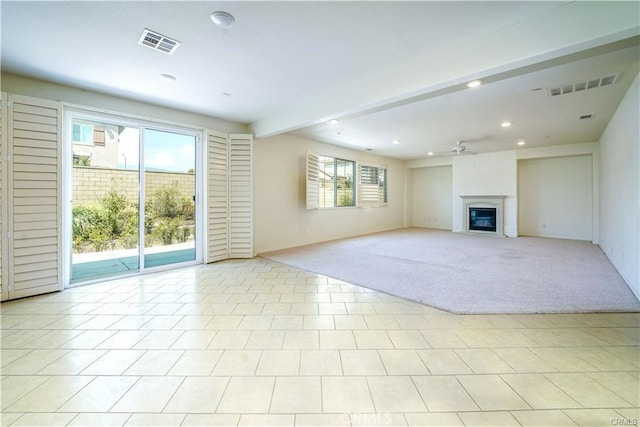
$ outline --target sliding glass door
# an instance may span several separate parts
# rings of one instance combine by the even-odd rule
[[[196,199],[195,161],[196,153],[196,136],[157,130],[145,129],[144,136],[144,192],[145,196],[144,211],[145,220],[144,241],[144,264],[146,268],[195,260],[196,243],[195,239]]]
[[[66,123],[70,142],[70,176],[71,210],[70,214],[71,228],[71,266],[70,283],[83,282],[139,272],[151,268],[197,261],[197,209],[196,205],[197,185],[197,134],[179,130],[154,128],[141,124],[108,120],[72,113]]]

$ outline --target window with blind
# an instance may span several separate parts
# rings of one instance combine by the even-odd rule
[[[359,198],[358,202],[360,206],[385,206],[388,202],[387,169],[380,166],[360,165],[359,170]]]
[[[388,171],[386,167],[362,164],[358,166],[356,175],[356,161],[320,155],[312,152],[307,152],[306,189],[306,209],[312,209],[353,206],[370,207],[380,207],[388,204]]]

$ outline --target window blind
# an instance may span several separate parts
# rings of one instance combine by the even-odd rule
[[[9,94],[7,151],[10,161],[6,163],[8,167],[7,198],[10,203],[7,210],[10,239],[5,240],[8,244],[8,258],[9,282],[8,295],[10,299],[50,292],[62,289],[61,258],[62,253],[61,218],[61,151],[59,142],[61,138],[61,106],[57,102]]]
[[[207,213],[207,226],[208,230],[207,249],[207,262],[213,262],[228,259],[228,165],[227,136],[209,130],[207,137],[207,186],[208,190]]]
[[[382,206],[387,203],[387,172],[386,168],[361,164],[359,167],[359,187],[358,198],[359,206],[366,207]]]
[[[252,135],[240,134],[227,135],[212,131],[208,131],[208,142],[207,151],[208,173],[207,185],[208,189],[207,223],[208,229],[207,262],[213,262],[231,258],[253,258],[252,173],[252,155],[253,139]]]
[[[252,199],[252,149],[253,139],[252,135],[233,134],[229,135],[229,258],[253,258],[253,241],[252,214],[253,210]]]
[[[319,157],[317,153],[307,152],[306,173],[306,209],[319,209],[319,190],[320,178]]]

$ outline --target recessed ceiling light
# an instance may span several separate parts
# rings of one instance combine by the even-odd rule
[[[433,156],[434,153],[432,152],[428,152],[427,155],[429,156]]]
[[[399,140],[395,140],[391,142],[393,143],[392,144],[396,145],[400,144],[400,141]]]
[[[170,74],[161,74],[160,73],[159,78],[166,81],[175,81],[177,80],[176,77]]]
[[[230,97],[231,95],[231,94],[227,92],[223,92],[222,95],[224,97]]]
[[[506,121],[501,123],[501,126],[507,128],[505,127],[510,127],[512,124],[512,122],[508,121]]]
[[[482,81],[480,80],[474,80],[467,83],[467,87],[471,88],[475,88],[479,87],[482,83]]]
[[[338,119],[331,119],[330,121],[329,119],[329,124],[334,125],[335,125],[340,122],[339,121]]]
[[[232,27],[235,22],[235,18],[227,12],[221,11],[216,11],[211,14],[211,19],[214,24],[221,28],[228,28]]]
[[[525,145],[525,141],[521,140],[517,142],[517,145],[521,146]]]

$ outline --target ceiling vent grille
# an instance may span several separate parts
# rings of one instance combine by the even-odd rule
[[[179,41],[175,40],[148,29],[145,29],[142,34],[138,42],[141,45],[146,46],[150,48],[167,54],[172,55],[180,45]]]
[[[562,95],[570,94],[601,87],[610,86],[615,84],[620,80],[621,73],[617,73],[602,77],[596,78],[581,82],[563,85],[555,88],[546,89],[547,95],[552,97]]]

